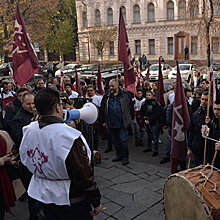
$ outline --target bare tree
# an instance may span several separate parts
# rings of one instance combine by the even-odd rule
[[[115,26],[109,26],[104,25],[100,26],[92,27],[91,30],[89,30],[87,34],[89,41],[99,52],[101,57],[101,61],[103,61],[104,50],[105,50],[109,42],[111,42],[115,40],[117,33],[117,27]]]
[[[189,0],[188,2],[187,15],[188,19],[186,19],[186,22],[187,26],[191,28],[191,29],[198,28],[198,36],[205,40],[206,50],[208,68],[210,66],[211,44],[211,36],[219,36],[220,20],[220,2],[213,0],[201,0],[200,2],[197,0]],[[201,13],[199,15],[199,8],[201,9]]]

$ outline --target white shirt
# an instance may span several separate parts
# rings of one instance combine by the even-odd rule
[[[75,91],[72,91],[72,94],[67,96],[70,97],[68,98],[72,99],[76,98],[80,95]]]

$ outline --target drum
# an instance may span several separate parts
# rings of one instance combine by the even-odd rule
[[[220,170],[210,165],[201,166],[174,174],[169,177],[165,184],[164,189],[164,198],[165,216],[166,220],[220,220]]]

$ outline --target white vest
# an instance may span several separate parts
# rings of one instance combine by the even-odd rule
[[[141,109],[141,107],[143,103],[143,102],[147,99],[143,98],[140,100],[139,100],[136,98],[134,98],[134,102],[135,100],[134,105],[134,110],[136,111],[140,111]]]
[[[33,174],[32,178],[29,185],[28,191],[28,195],[33,198],[46,204],[53,203],[57,205],[70,205],[69,195],[70,185],[71,182],[68,175],[65,163],[65,161],[72,147],[75,140],[80,136],[86,148],[89,159],[91,162],[91,152],[87,143],[85,139],[80,132],[75,129],[68,126],[66,124],[58,123],[48,125],[40,129],[38,122],[32,122],[31,124],[23,128],[23,137],[20,148],[20,153],[21,161]]]

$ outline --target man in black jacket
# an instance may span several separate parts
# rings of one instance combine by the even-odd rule
[[[161,116],[162,112],[162,108],[159,102],[157,102],[153,96],[153,92],[151,91],[147,91],[146,94],[146,99],[144,103],[142,104],[141,111],[142,117],[146,126],[147,133],[148,137],[148,143],[145,150],[142,152],[148,152],[152,151],[152,141],[154,141],[153,153],[152,156],[154,157],[158,155],[159,141],[159,123]]]
[[[110,93],[104,95],[101,103],[100,112],[100,122],[101,122],[108,127],[111,139],[114,146],[116,150],[116,157],[111,161],[117,162],[122,160],[122,164],[126,166],[129,162],[128,157],[129,157],[128,144],[128,136],[127,127],[131,124],[134,114],[134,110],[132,101],[131,97],[129,93],[120,89],[117,79],[112,79],[109,83]]]
[[[212,120],[209,119],[208,127],[210,128],[209,134],[208,136],[216,140],[219,140],[220,138],[220,97],[218,97],[215,102],[213,108],[214,116]],[[215,143],[214,141],[208,140],[207,151],[207,163],[212,164],[212,160],[215,152],[215,148],[220,149],[219,147],[220,143]],[[219,169],[220,169],[220,153],[218,149],[217,154],[217,156],[213,165]],[[208,122],[206,117],[206,123]]]
[[[200,106],[198,110],[192,114],[190,124],[189,130],[188,145],[188,153],[187,151],[188,156],[192,155],[193,153],[195,164],[195,166],[199,166],[199,165],[203,164],[204,150],[204,138],[202,138],[201,129],[203,124],[204,126],[205,124],[205,118],[207,114],[208,94],[208,92],[204,91],[201,97],[201,102]]]
[[[11,135],[12,135],[11,126],[13,117],[14,117],[16,113],[20,110],[21,106],[22,106],[21,101],[23,94],[28,92],[27,88],[19,88],[16,93],[16,95],[13,101],[13,105],[7,108],[5,113],[4,124],[4,129]]]
[[[23,136],[22,132],[22,128],[30,123],[34,115],[33,114],[35,110],[34,100],[34,96],[32,93],[26,92],[22,97],[21,102],[22,106],[12,119],[11,128],[12,133],[12,137],[15,143],[16,149],[18,150],[20,146],[21,141]]]

